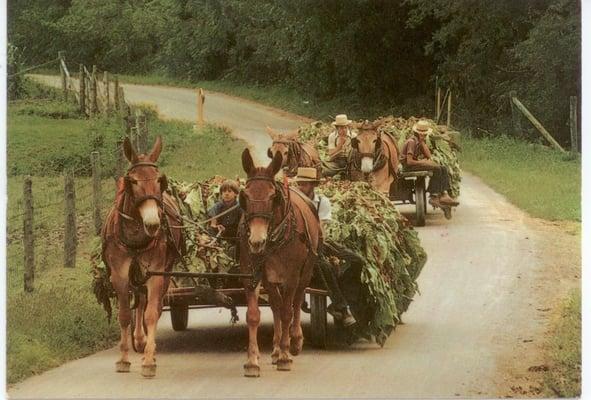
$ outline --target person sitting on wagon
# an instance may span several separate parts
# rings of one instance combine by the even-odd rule
[[[346,114],[340,114],[335,117],[335,121],[331,124],[336,128],[328,137],[328,151],[329,161],[324,163],[323,168],[323,175],[331,177],[346,171],[347,166],[351,150],[351,139],[357,135],[349,129],[352,121],[348,119]]]
[[[450,207],[459,205],[459,202],[449,196],[450,183],[448,171],[446,167],[439,164],[431,159],[431,153],[426,143],[425,139],[428,134],[432,132],[428,122],[420,119],[412,128],[414,135],[404,142],[401,154],[401,162],[403,167],[403,171],[432,171],[433,175],[429,180],[429,185],[427,189],[430,195],[429,202],[432,206],[437,207],[445,206]]]
[[[238,205],[237,199],[240,189],[237,182],[232,180],[225,180],[220,187],[220,191],[221,199],[212,206],[208,211],[208,217],[210,218],[217,217],[210,221],[210,225],[211,229],[222,237],[234,241],[236,240],[238,227],[242,213],[241,207],[237,207],[221,216],[215,217],[233,207]]]
[[[322,235],[325,238],[326,225],[330,222],[332,217],[330,199],[314,191],[320,182],[317,169],[308,167],[299,167],[297,171],[297,175],[294,180],[297,184],[299,190],[309,198],[313,203],[319,218]],[[337,320],[342,322],[344,326],[352,326],[356,321],[352,314],[350,313],[347,302],[339,286],[335,270],[331,266],[321,255],[321,251],[319,251],[319,260],[318,264],[320,272],[329,292],[331,303],[328,308],[328,312]]]

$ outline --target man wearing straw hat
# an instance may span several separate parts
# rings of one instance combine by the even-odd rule
[[[440,165],[431,159],[431,153],[425,141],[426,136],[432,132],[428,121],[420,120],[413,125],[412,130],[414,135],[405,142],[401,154],[401,162],[405,171],[432,171],[434,175],[430,178],[427,190],[430,194],[429,203],[435,207],[450,207],[459,205],[459,202],[449,196],[448,192],[450,188],[449,178],[449,174],[446,167]]]
[[[348,119],[346,114],[340,114],[335,117],[335,121],[331,123],[336,129],[328,136],[328,149],[329,161],[324,163],[323,174],[325,176],[333,176],[345,171],[347,166],[349,157],[351,150],[351,139],[357,135],[349,129],[352,121]]]
[[[339,286],[336,272],[323,256],[320,248],[317,266],[317,271],[322,275],[322,279],[326,285],[331,299],[331,303],[327,310],[336,320],[341,322],[345,327],[349,327],[357,322],[349,310],[347,302]],[[303,167],[299,167],[297,171],[297,175],[293,182],[297,183],[298,189],[310,199],[314,205],[320,221],[321,230],[324,238],[326,238],[325,232],[326,226],[331,221],[331,209],[330,200],[326,197],[314,191],[320,182],[318,178],[318,172],[316,168]]]

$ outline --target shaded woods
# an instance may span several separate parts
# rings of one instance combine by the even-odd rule
[[[96,64],[100,69],[129,74],[156,73],[194,81],[222,79],[249,84],[290,86],[316,102],[340,98],[355,118],[357,105],[369,106],[379,112],[394,106],[397,113],[433,115],[435,80],[454,91],[455,122],[474,132],[510,132],[511,115],[508,94],[512,89],[562,144],[569,144],[569,96],[580,96],[580,6],[576,0],[500,0],[496,1],[418,0],[391,1],[381,0],[192,0],[8,0],[9,41],[23,51],[25,64],[33,65],[55,58],[58,50],[66,50],[66,58],[72,63]]]

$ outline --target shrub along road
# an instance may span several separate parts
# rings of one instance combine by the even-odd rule
[[[241,377],[247,339],[244,311],[240,311],[241,321],[232,327],[227,310],[195,310],[190,313],[189,330],[179,333],[172,331],[168,313],[163,314],[158,332],[158,371],[156,379],[146,380],[139,375],[141,356],[133,353],[131,374],[116,374],[113,367],[119,351],[115,348],[67,364],[17,384],[8,391],[12,398],[56,398],[92,397],[111,398],[181,397],[294,397],[298,396],[363,397],[536,396],[544,362],[542,349],[546,339],[550,315],[558,304],[557,300],[578,283],[580,268],[578,239],[570,224],[549,222],[529,217],[472,175],[464,174],[461,203],[451,222],[429,209],[426,227],[417,229],[429,259],[419,279],[420,292],[404,317],[405,324],[398,327],[382,349],[374,343],[357,343],[352,346],[339,345],[333,331],[333,342],[328,350],[320,351],[306,346],[289,373],[275,371],[269,359],[272,331],[270,310],[264,309],[260,342],[262,346],[262,377],[254,380]],[[207,94],[205,119],[229,125],[236,135],[251,144],[260,161],[264,161],[269,140],[263,131],[266,124],[277,129],[297,127],[304,120],[223,95]],[[155,103],[163,117],[195,120],[195,92],[187,89],[125,85],[128,100]]]

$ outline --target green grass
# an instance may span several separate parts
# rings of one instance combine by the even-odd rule
[[[564,220],[581,221],[581,159],[573,159],[556,151],[540,145],[532,144],[506,137],[480,139],[462,138],[461,167],[477,175],[498,192],[504,195],[513,203],[533,216],[549,220]]]
[[[544,381],[544,397],[564,397],[571,398],[580,397],[581,392],[581,292],[578,288],[571,293],[562,306],[560,315],[554,323],[548,353],[550,357],[550,363],[549,370],[545,372]]]
[[[119,331],[116,316],[111,324],[92,294],[89,255],[96,245],[92,221],[92,184],[88,167],[90,151],[95,149],[101,152],[104,176],[102,183],[103,202],[102,209],[105,215],[113,199],[115,184],[111,176],[114,170],[115,144],[121,133],[122,121],[103,118],[87,120],[70,113],[66,117],[47,114],[48,110],[67,110],[68,106],[48,98],[43,100],[31,99],[9,103],[8,118],[8,170],[7,261],[7,382],[13,383],[68,361],[114,345],[118,339]],[[232,177],[241,173],[240,155],[245,145],[229,136],[226,130],[215,126],[208,126],[195,133],[191,125],[178,122],[164,122],[151,118],[148,123],[150,147],[156,133],[163,136],[164,147],[160,160],[161,170],[171,178],[191,181],[210,177],[216,174]],[[63,267],[63,180],[61,173],[64,167],[77,168],[76,185],[78,232],[77,268],[68,269]],[[35,290],[31,293],[23,293],[24,260],[22,238],[23,189],[24,174],[33,174],[35,253]],[[213,160],[211,154],[224,154],[221,158]]]

